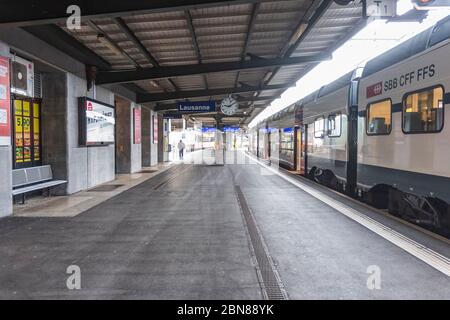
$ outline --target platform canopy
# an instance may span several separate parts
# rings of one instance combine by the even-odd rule
[[[31,10],[17,1],[7,1],[0,3],[0,26],[11,26],[20,27],[84,63],[98,67],[97,84],[118,84],[135,91],[138,103],[153,106],[159,111],[174,110],[178,101],[189,99],[193,101],[216,100],[219,106],[223,98],[230,94],[240,103],[238,113],[232,116],[224,116],[219,113],[202,115],[205,121],[219,118],[225,124],[246,124],[285,90],[291,86],[309,70],[322,61],[329,59],[336,48],[362,28],[365,22],[362,16],[362,4],[358,0],[342,6],[331,0],[253,0],[207,1],[182,0],[172,1],[163,0],[107,1],[63,0],[57,1],[39,0]],[[66,25],[67,9],[71,5],[79,5],[83,21],[79,30],[69,30]]]

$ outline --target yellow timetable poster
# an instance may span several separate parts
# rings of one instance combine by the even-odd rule
[[[26,163],[30,164],[36,161],[40,161],[40,150],[41,146],[40,141],[40,104],[34,101],[30,101],[18,99],[15,99],[13,103],[14,108],[15,136],[15,163],[25,164]]]
[[[30,115],[30,103],[26,101],[23,101],[22,107],[23,111],[21,112],[23,112],[23,116],[29,117]]]
[[[22,101],[20,100],[14,100],[14,105],[15,115],[22,115]]]
[[[15,123],[15,128],[16,146],[19,147],[23,147],[23,118],[20,116],[16,116]]]
[[[34,156],[34,160],[38,161],[39,159],[40,161],[40,120],[39,116],[40,112],[39,108],[39,104],[35,103],[33,105],[33,132]]]
[[[39,118],[40,114],[39,109],[39,104],[35,103],[33,105],[33,117],[35,118]]]

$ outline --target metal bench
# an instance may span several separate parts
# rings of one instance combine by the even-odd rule
[[[46,189],[48,190],[52,187],[67,183],[67,181],[63,180],[51,180],[53,179],[51,167],[50,165],[41,166],[19,169],[12,170],[12,193],[13,197],[18,195],[22,195],[22,204],[26,203],[25,202],[25,194],[34,191]]]

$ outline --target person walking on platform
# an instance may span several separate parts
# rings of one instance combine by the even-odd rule
[[[185,145],[183,141],[181,139],[178,144],[179,156],[180,160],[183,160]]]

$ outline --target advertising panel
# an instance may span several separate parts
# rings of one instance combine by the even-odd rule
[[[113,144],[115,140],[115,112],[114,107],[82,96],[79,100],[79,112],[80,138],[79,144],[83,146],[91,146]]]
[[[134,144],[140,144],[141,142],[141,109],[139,108],[135,108],[133,109],[134,129]]]
[[[154,115],[152,116],[153,122],[153,144],[157,144],[158,142],[158,117]]]
[[[0,145],[11,145],[11,125],[10,102],[10,80],[9,63],[9,59],[5,57],[0,57]]]

